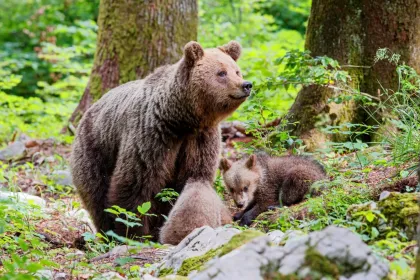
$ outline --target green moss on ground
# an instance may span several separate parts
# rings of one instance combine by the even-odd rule
[[[397,228],[402,229],[406,233],[407,237],[411,239],[415,237],[416,228],[418,221],[418,217],[420,213],[418,202],[418,195],[415,193],[398,193],[390,193],[389,197],[383,200],[378,202],[378,208],[383,215],[387,218],[387,224],[392,228]]]
[[[400,239],[402,236],[394,232],[400,230],[410,239],[414,239],[420,211],[418,203],[418,198],[416,193],[404,193],[392,192],[387,198],[376,203],[373,202],[360,205],[354,205],[349,207],[347,211],[347,219],[361,222],[366,226],[363,228],[364,232],[372,232],[372,228],[375,228],[379,231],[380,237],[395,236],[399,236]]]
[[[195,271],[195,270],[200,271],[206,263],[215,257],[218,256],[219,252],[220,252],[219,249],[212,249],[205,254],[201,256],[194,257],[184,260],[180,268],[177,272],[177,275],[186,276],[188,276],[190,272]]]
[[[316,249],[312,248],[308,248],[306,252],[305,259],[305,266],[310,267],[311,271],[314,272],[318,272],[322,278],[323,279],[327,278],[326,279],[330,278],[335,279],[339,279],[340,273],[339,267],[333,262],[324,256],[319,253]]]

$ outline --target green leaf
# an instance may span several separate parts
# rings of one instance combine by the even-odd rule
[[[369,222],[372,222],[375,218],[375,216],[372,212],[368,211],[365,213],[366,220]]]
[[[408,177],[409,173],[408,171],[404,170],[400,172],[400,174],[401,178],[405,178]]]
[[[151,202],[146,202],[144,203],[140,206],[137,208],[138,212],[144,215],[150,210],[151,206]]]
[[[115,263],[121,266],[126,265],[124,264],[130,263],[135,261],[135,259],[130,257],[119,257],[121,258],[117,258],[115,261]]]
[[[371,238],[374,239],[379,236],[379,232],[377,228],[376,227],[372,227],[371,232]]]

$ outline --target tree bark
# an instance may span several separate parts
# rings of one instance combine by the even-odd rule
[[[121,84],[144,77],[159,66],[173,63],[180,59],[183,47],[186,43],[197,38],[197,25],[198,19],[197,0],[124,0],[100,0],[97,47],[90,79],[79,104],[71,116],[70,121],[73,125],[77,125],[83,114],[94,102],[111,89]]]
[[[311,51],[313,56],[321,56],[325,55],[336,59],[341,65],[370,66],[366,68],[356,67],[346,68],[352,77],[352,87],[376,97],[382,88],[395,90],[398,84],[395,67],[389,63],[383,62],[374,63],[375,52],[380,48],[388,48],[393,52],[401,55],[401,60],[418,70],[420,66],[420,0],[354,0],[350,1],[330,0],[313,0],[306,37],[305,48]],[[299,122],[293,129],[292,133],[304,140],[310,150],[322,146],[327,141],[340,139],[331,138],[320,131],[320,127],[327,125],[338,125],[349,122],[370,124],[381,119],[372,120],[363,108],[354,102],[339,104],[327,103],[327,100],[334,95],[333,89],[317,86],[309,86],[303,88],[299,93],[289,112],[288,117],[289,122]]]

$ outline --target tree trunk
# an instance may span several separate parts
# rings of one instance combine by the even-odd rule
[[[305,48],[311,51],[313,56],[321,56],[325,55],[336,59],[341,65],[366,66],[372,66],[367,68],[355,67],[344,68],[352,77],[352,86],[357,89],[373,96],[378,96],[378,91],[383,88],[396,89],[398,84],[395,67],[389,63],[383,62],[374,63],[375,52],[380,48],[388,48],[393,52],[401,55],[401,60],[418,70],[420,66],[420,0],[353,0],[349,1],[331,0],[313,0],[308,26]],[[289,122],[299,122],[293,129],[293,134],[303,139],[310,149],[322,146],[327,140],[340,140],[329,138],[320,131],[320,127],[327,125],[338,125],[349,122],[370,124],[381,119],[372,120],[361,106],[353,102],[342,104],[327,103],[328,99],[334,94],[333,90],[318,86],[309,86],[303,88],[299,93],[289,112],[288,117]]]
[[[157,67],[161,65],[173,63],[180,59],[183,47],[186,43],[197,38],[197,27],[198,17],[196,0],[141,0],[101,0],[99,9],[97,46],[94,60],[94,64],[87,87],[78,106],[71,116],[70,121],[73,125],[77,125],[83,114],[94,102],[111,89],[121,84],[137,79],[143,78]]]

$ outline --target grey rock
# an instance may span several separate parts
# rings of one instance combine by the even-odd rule
[[[385,199],[389,197],[391,193],[392,192],[386,191],[382,191],[384,192],[381,192],[379,199],[380,201]]]
[[[80,222],[85,224],[91,229],[93,233],[96,233],[96,229],[93,223],[87,210],[83,209],[78,209],[76,210],[72,210],[65,213],[65,217],[73,218],[78,220]]]
[[[33,204],[37,205],[42,208],[40,209],[45,209],[47,204],[45,200],[43,198],[25,193],[21,192],[0,192],[0,200],[9,200],[23,203],[28,204]]]
[[[60,273],[56,273],[54,276],[54,280],[66,280],[67,275],[63,272],[58,272]]]
[[[163,264],[160,269],[167,268],[171,268],[176,272],[181,266],[183,261],[189,258],[203,255],[210,250],[217,248],[228,242],[232,237],[240,232],[240,230],[233,228],[229,228],[221,227],[216,229],[206,226],[196,229],[192,232],[179,243],[163,260]]]
[[[71,172],[67,170],[56,170],[58,171],[54,171],[51,175],[51,178],[56,184],[66,186],[71,186],[73,185]]]
[[[85,252],[78,250],[77,250],[74,252],[66,254],[66,259],[80,259],[84,258],[86,254],[85,253]]]
[[[304,236],[306,236],[307,235],[303,232],[298,230],[289,230],[287,231],[286,231],[284,236],[282,240],[283,241],[290,241],[292,240],[299,239]]]
[[[26,148],[24,142],[20,141],[16,141],[11,144],[2,150],[0,150],[0,160],[7,161],[12,160],[16,160],[20,159],[24,157],[26,152]]]
[[[279,230],[274,230],[276,231],[269,232],[267,235],[270,239],[273,244],[277,245],[281,244],[280,243],[283,239],[285,235],[286,234]]]
[[[194,280],[217,279],[237,279],[246,280],[263,279],[261,276],[261,268],[269,264],[269,260],[262,256],[269,247],[270,238],[266,236],[262,236],[254,239],[242,247],[218,259],[215,259],[207,265],[210,267],[190,278]]]
[[[40,279],[54,279],[53,272],[50,270],[38,270],[35,274],[36,277]]]
[[[254,279],[264,279],[265,273],[280,273],[284,275],[295,274],[303,278],[310,275],[319,274],[319,272],[313,271],[311,267],[306,265],[305,257],[309,249],[314,250],[332,262],[341,267],[342,271],[341,279],[350,279],[355,280],[360,279],[379,280],[385,277],[389,272],[388,264],[374,255],[371,250],[358,236],[347,229],[331,226],[321,231],[311,233],[305,236],[289,239],[284,247],[272,246],[268,236],[260,237],[220,258],[216,258],[207,264],[207,268],[190,278],[194,280],[221,279],[239,279],[243,280]]]

